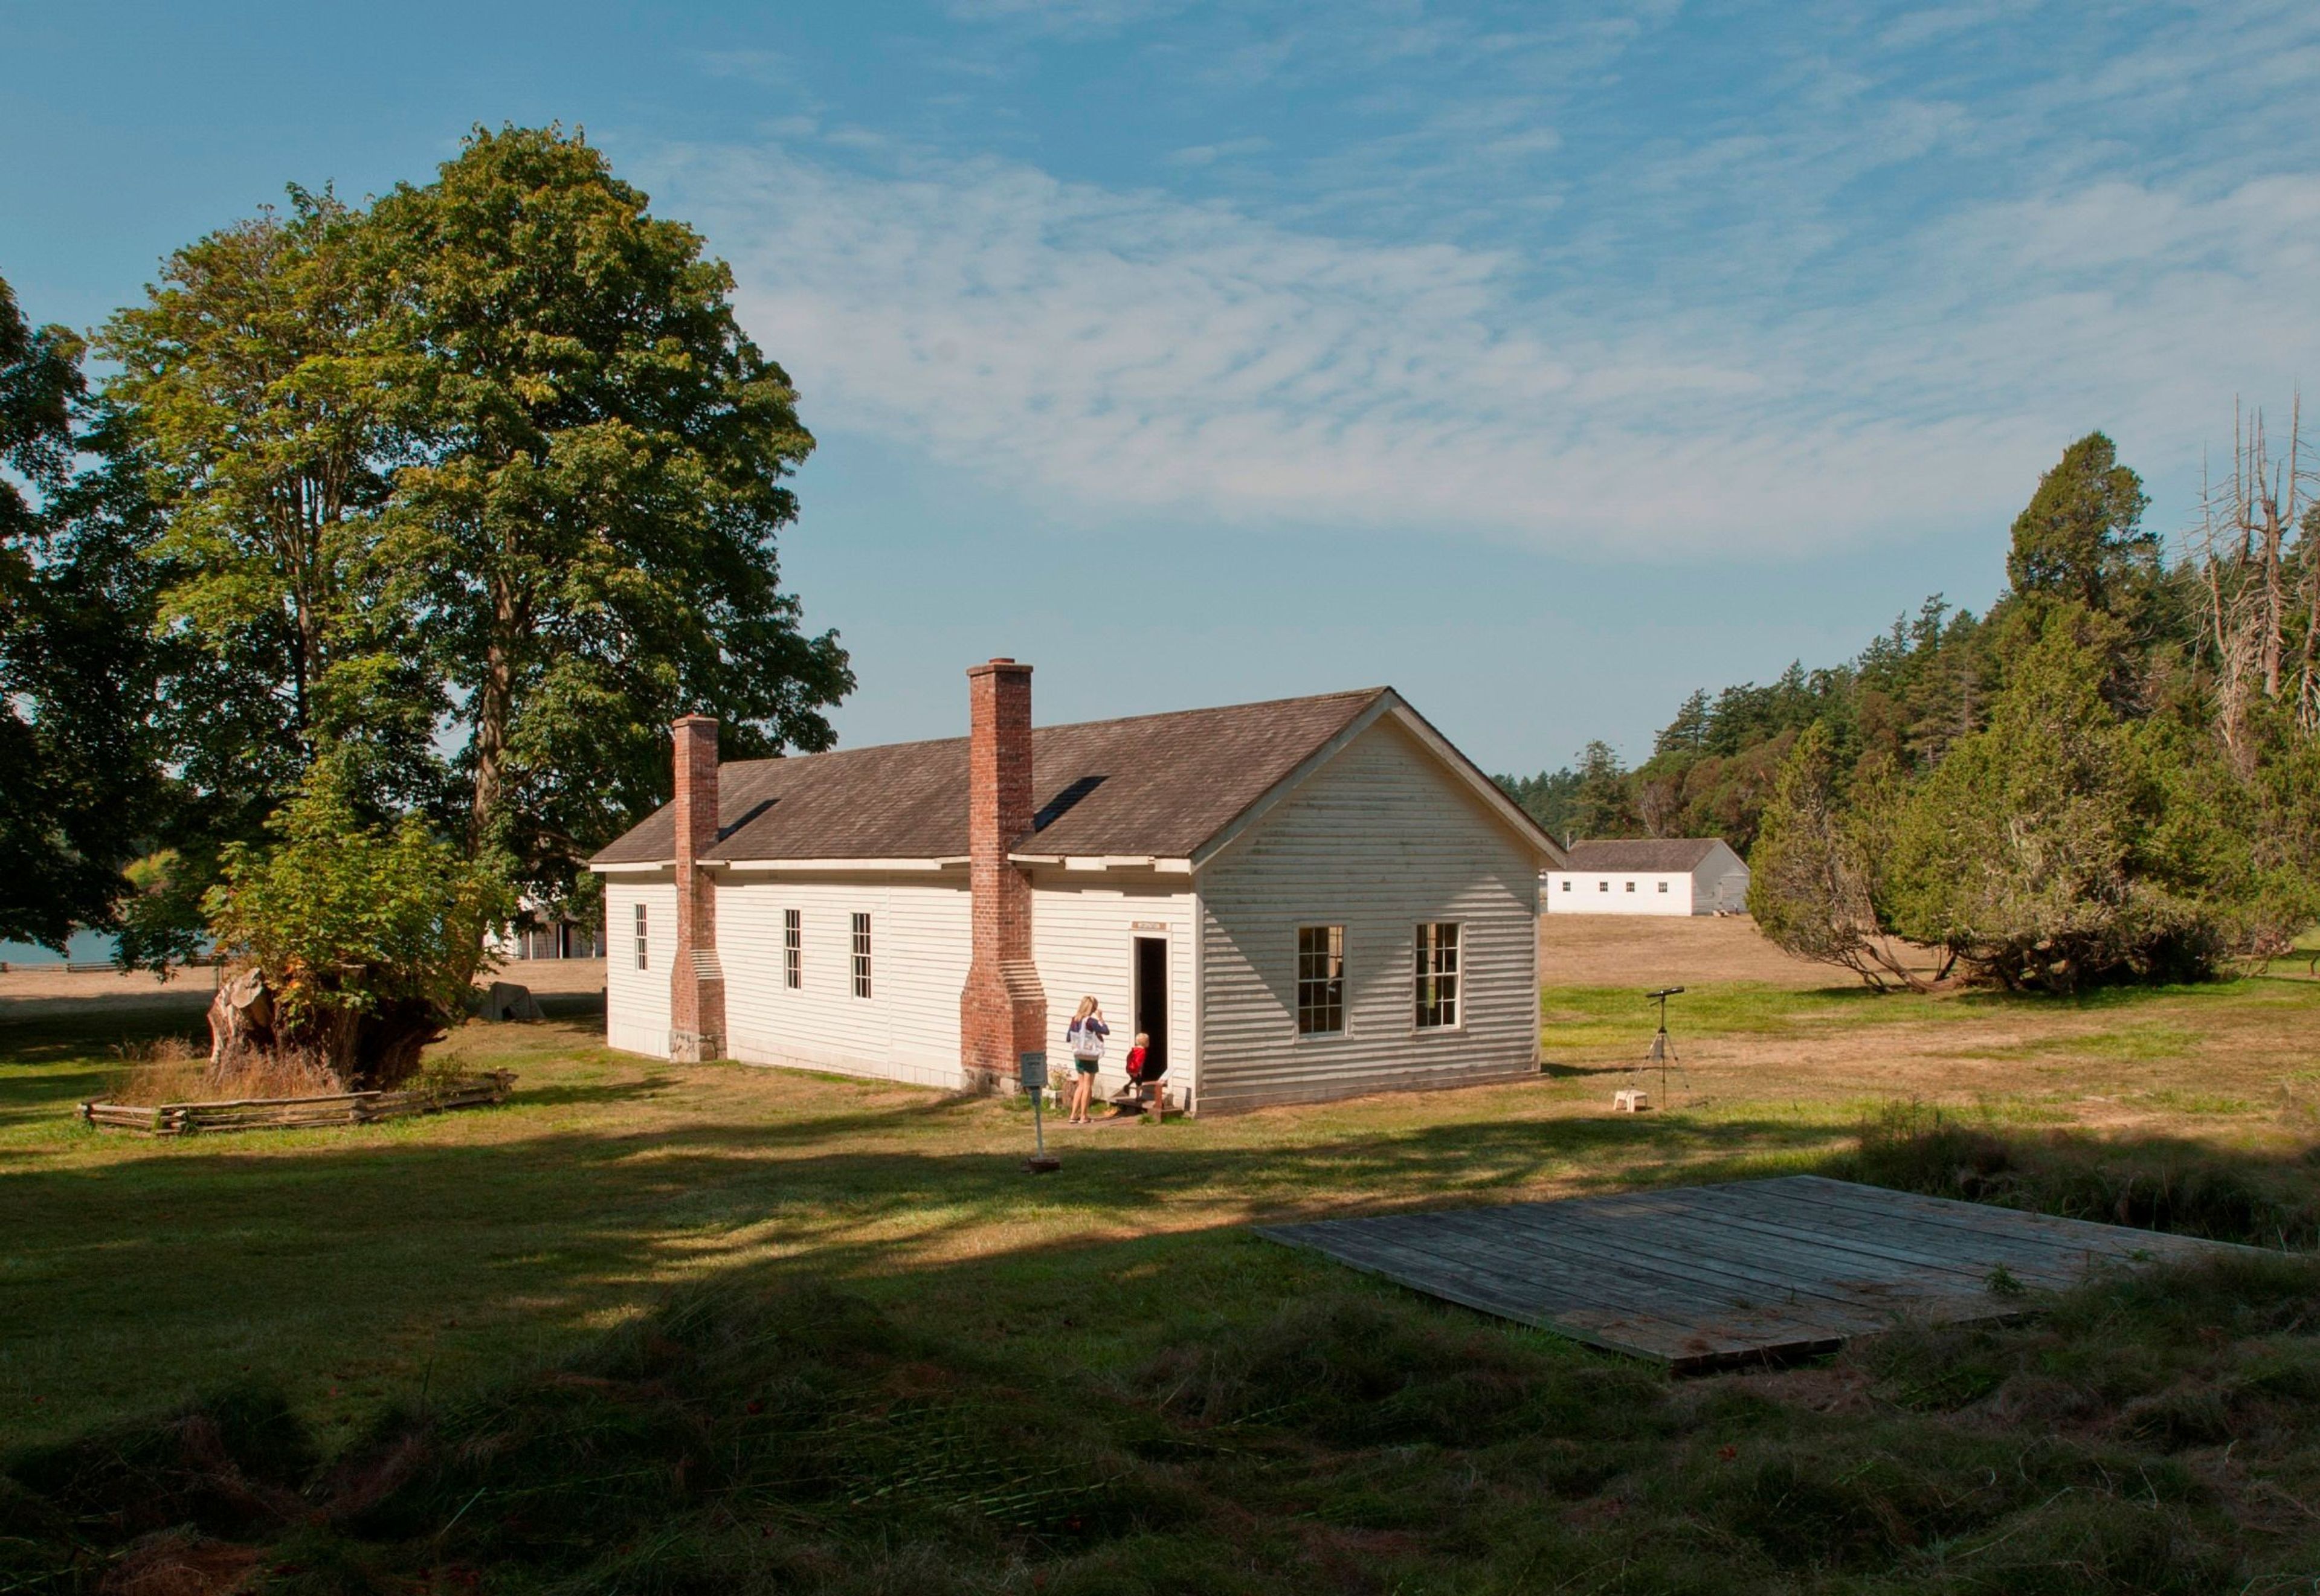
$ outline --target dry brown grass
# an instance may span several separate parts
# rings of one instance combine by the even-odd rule
[[[1613,984],[1654,985],[1690,983],[1753,982],[1796,991],[1860,984],[1849,972],[1791,957],[1763,937],[1749,916],[1671,917],[1634,915],[1547,914],[1539,920],[1540,980],[1544,986]],[[1895,943],[1892,951],[1908,966],[1932,974],[1935,961],[1927,951]]]
[[[300,1051],[240,1053],[213,1066],[207,1054],[188,1038],[171,1035],[118,1045],[113,1050],[125,1065],[107,1084],[106,1100],[140,1106],[193,1102],[211,1102],[335,1094],[347,1090],[317,1053]]]

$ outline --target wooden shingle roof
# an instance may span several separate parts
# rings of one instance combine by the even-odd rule
[[[1568,869],[1574,871],[1688,873],[1695,869],[1720,844],[1721,839],[1609,839],[1576,841],[1570,845]]]
[[[1013,845],[1017,854],[1187,858],[1392,692],[1373,689],[1033,730],[1034,797],[1040,824]],[[720,770],[720,839],[706,858],[727,861],[956,859],[967,853],[967,740],[960,738],[726,764]],[[594,857],[594,865],[653,864],[674,859],[674,813],[666,805]]]

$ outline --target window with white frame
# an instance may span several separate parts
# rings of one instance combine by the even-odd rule
[[[1657,891],[1663,894],[1669,892],[1669,884],[1666,880],[1663,879],[1657,883]]]
[[[1343,1032],[1345,982],[1344,927],[1336,925],[1300,927],[1297,932],[1297,1029],[1300,1036],[1331,1035]]]
[[[784,911],[784,964],[785,986],[792,991],[802,987],[802,910],[792,908]]]
[[[1571,891],[1571,884],[1568,879],[1564,879],[1559,884],[1561,891],[1567,893]]]
[[[1631,893],[1635,892],[1636,884],[1633,879],[1629,879],[1625,882],[1625,892]]]
[[[1599,893],[1608,893],[1609,889],[1609,884],[1608,878],[1599,879],[1598,887]]]
[[[1418,924],[1415,938],[1415,1022],[1418,1029],[1455,1028],[1459,1022],[1460,926],[1455,921]]]
[[[648,969],[648,905],[639,902],[633,907],[633,946],[636,968],[642,970]]]
[[[872,996],[872,950],[871,915],[865,912],[854,912],[851,922],[852,992],[856,998],[867,1000]]]

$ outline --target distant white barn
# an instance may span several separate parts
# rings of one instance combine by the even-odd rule
[[[676,799],[595,857],[607,902],[609,1041],[615,1047],[666,1057],[798,1065],[949,1087],[1011,1084],[1020,1053],[1046,1051],[1053,1072],[1069,1069],[1062,1031],[1083,993],[1101,1000],[1113,1032],[1100,1083],[1116,1087],[1131,1034],[1149,1032],[1174,1100],[1203,1111],[1519,1076],[1536,1067],[1539,872],[1563,860],[1555,842],[1390,688],[1060,727],[1031,727],[1030,667],[996,659],[971,670],[968,738],[719,765],[714,721],[694,716],[676,723]]]
[[[1746,864],[1720,839],[1578,840],[1570,846],[1566,866],[1545,873],[1545,907],[1547,913],[1698,915],[1740,912],[1745,910],[1749,878]]]

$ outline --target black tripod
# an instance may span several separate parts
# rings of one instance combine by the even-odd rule
[[[1679,986],[1654,991],[1646,994],[1646,1001],[1655,1001],[1659,1006],[1657,1029],[1649,1047],[1644,1063],[1646,1069],[1656,1066],[1659,1071],[1660,1103],[1663,1108],[1667,1102],[1667,1079],[1669,1068],[1672,1066],[1679,1078],[1683,1080],[1688,1093],[1690,1090],[1689,1079],[1677,1056],[1665,1022],[1667,999],[1686,990]]]

